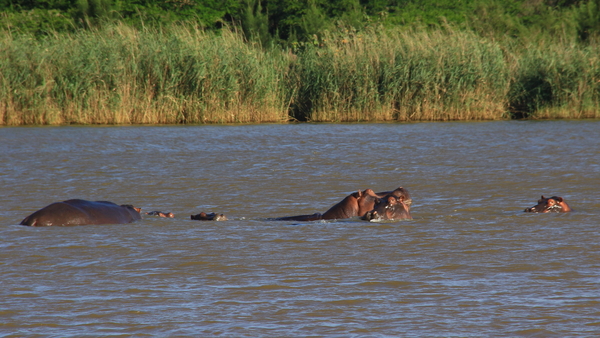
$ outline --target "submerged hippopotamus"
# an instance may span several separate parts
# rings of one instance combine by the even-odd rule
[[[106,201],[90,201],[79,199],[72,199],[66,201],[53,203],[41,209],[26,217],[21,221],[20,225],[37,226],[70,225],[114,224],[122,224],[129,223],[141,219],[140,213],[142,209],[133,207],[132,205],[118,205],[114,203]]]
[[[195,215],[191,215],[191,220],[208,221],[226,221],[227,217],[223,214],[217,214],[213,212],[208,214],[204,212]]]
[[[523,211],[528,212],[538,213],[559,212],[568,212],[573,211],[563,199],[562,197],[555,196],[549,197],[551,198],[546,198],[542,195],[540,200],[538,200],[538,204],[530,208],[527,208]]]
[[[361,216],[361,219],[371,221],[389,220],[412,219],[410,212],[410,207],[412,203],[412,200],[407,190],[399,188],[392,192],[378,199],[372,209]]]
[[[146,212],[146,215],[156,216],[160,217],[169,218],[174,218],[175,216],[172,212],[164,213],[166,212],[156,211],[152,211],[150,212]]]
[[[311,221],[318,220],[341,219],[356,217],[360,217],[367,220],[400,219],[411,219],[409,211],[412,201],[407,190],[399,186],[396,190],[376,193],[371,189],[367,189],[363,191],[358,191],[349,195],[340,202],[333,206],[323,214],[317,213],[310,215],[302,215],[277,218],[276,220]],[[389,212],[384,212],[386,205],[390,205]],[[392,202],[394,206],[392,210],[391,206]],[[367,219],[365,215],[370,215]]]

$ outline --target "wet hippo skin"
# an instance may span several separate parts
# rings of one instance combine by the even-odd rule
[[[528,212],[538,213],[559,212],[568,212],[573,211],[564,200],[562,197],[557,196],[553,196],[549,198],[546,198],[542,195],[540,200],[538,200],[538,204],[530,208],[527,208],[523,211]]]
[[[122,224],[129,223],[141,219],[140,210],[130,205],[120,205],[107,201],[90,201],[79,199],[65,200],[67,201],[53,203],[37,211],[26,217],[21,221],[20,225],[36,226],[77,225],[110,224]]]
[[[400,187],[392,191],[375,193],[372,189],[367,189],[363,191],[358,191],[351,194],[322,214],[318,213],[307,215],[289,216],[277,218],[276,220],[283,220],[306,221],[336,219],[344,219],[354,217],[360,217],[367,220],[379,219],[411,219],[409,210],[412,200],[407,189]],[[374,211],[377,206],[379,211]],[[385,210],[389,212],[382,212]],[[366,219],[366,215],[369,215]]]

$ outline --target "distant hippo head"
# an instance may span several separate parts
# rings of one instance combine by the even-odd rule
[[[167,213],[159,211],[153,211],[145,213],[148,215],[157,216],[167,218],[173,218],[176,216],[171,212],[167,212]]]
[[[362,218],[369,221],[388,220],[408,219],[412,219],[410,212],[410,207],[412,203],[412,200],[409,193],[406,189],[400,187],[387,195],[378,199],[372,210],[366,213]]]
[[[223,214],[217,214],[213,212],[208,214],[204,212],[195,215],[191,215],[191,219],[193,220],[208,221],[226,221],[227,217]]]
[[[562,197],[555,196],[549,197],[551,198],[546,198],[542,195],[540,200],[538,200],[538,204],[530,208],[527,208],[523,211],[528,212],[538,213],[559,212],[568,212],[572,211],[572,210],[563,199]]]

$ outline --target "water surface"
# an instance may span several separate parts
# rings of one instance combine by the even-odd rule
[[[318,124],[221,126],[35,127],[0,128],[0,275],[0,337],[94,337],[100,336],[349,337],[462,337],[499,336],[550,337],[591,336],[600,330],[600,238],[598,224],[600,173],[600,121],[534,121],[391,124]],[[49,203],[73,198],[108,201],[175,213],[176,219],[149,217],[133,224],[35,228],[16,225],[27,215]],[[356,220],[304,222],[270,221],[271,217],[322,212],[357,189],[392,190],[400,185],[412,191],[414,221],[372,223]],[[561,195],[576,212],[565,214],[524,214],[523,209],[533,205],[541,195]],[[188,216],[202,211],[225,213],[229,222],[192,222]]]

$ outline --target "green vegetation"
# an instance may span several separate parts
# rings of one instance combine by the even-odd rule
[[[298,120],[337,121],[412,120],[490,119],[502,118],[506,110],[506,95],[509,75],[502,51],[497,44],[485,41],[471,33],[434,31],[430,32],[398,32],[390,31],[359,34],[348,31],[343,34],[326,36],[323,40],[323,46],[307,48],[299,56],[298,80],[294,83],[298,89],[292,111]]]
[[[556,0],[539,1],[503,0],[424,1],[348,0],[327,1],[189,0],[150,1],[77,0],[36,0],[0,3],[0,125],[44,124],[215,123],[307,121],[384,121],[531,118],[600,118],[600,0],[580,1]]]
[[[240,36],[226,31],[218,35],[187,27],[174,27],[170,30],[160,31],[151,30],[139,31],[123,25],[105,27],[102,31],[83,31],[70,35],[60,35],[37,40],[24,36],[14,37],[6,36],[0,43],[5,46],[0,63],[0,95],[3,105],[0,109],[0,119],[4,124],[123,123],[192,123],[215,122],[256,122],[285,120],[285,108],[282,100],[287,96],[281,80],[288,64],[281,54],[266,52],[243,41]]]

